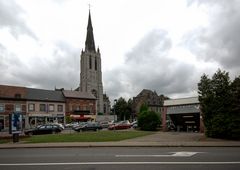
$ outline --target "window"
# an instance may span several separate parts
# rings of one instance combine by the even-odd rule
[[[92,67],[92,64],[91,55],[89,58],[89,69],[93,68]]]
[[[17,93],[16,95],[15,93],[15,98],[21,98],[21,94]]]
[[[0,104],[0,112],[4,112],[5,110],[4,104]]]
[[[58,112],[62,112],[63,110],[63,105],[58,105]]]
[[[31,111],[35,111],[35,104],[31,103],[29,104],[28,105],[28,110]]]
[[[15,111],[17,112],[21,112],[21,104],[15,104]]]
[[[49,104],[49,111],[52,112],[54,111],[54,104]]]
[[[46,105],[44,104],[40,104],[40,111],[46,111]]]
[[[104,104],[104,113],[106,113],[106,104]]]
[[[97,59],[95,57],[95,70],[97,70]]]

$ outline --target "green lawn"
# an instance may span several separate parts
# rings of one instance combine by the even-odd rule
[[[27,143],[42,143],[61,142],[100,142],[115,141],[119,141],[147,135],[153,134],[155,132],[139,131],[100,131],[96,132],[84,132],[68,134],[58,134],[42,135],[30,136],[32,137],[21,139],[21,140],[26,142]]]

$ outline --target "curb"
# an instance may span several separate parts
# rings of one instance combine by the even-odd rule
[[[28,144],[24,143],[16,143],[0,144],[0,149],[10,149],[31,148],[76,148],[97,147],[240,147],[240,142],[79,142],[73,143],[75,142],[71,143],[39,143],[35,144],[31,143]]]

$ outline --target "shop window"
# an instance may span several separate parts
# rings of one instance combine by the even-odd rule
[[[58,105],[58,112],[62,112],[63,110],[63,105]]]
[[[31,103],[29,104],[28,105],[28,110],[31,111],[35,111],[35,104]]]
[[[4,104],[0,104],[0,112],[4,112],[5,111],[5,107]]]

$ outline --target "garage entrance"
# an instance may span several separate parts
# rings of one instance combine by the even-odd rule
[[[180,131],[191,132],[199,132],[200,128],[200,113],[188,113],[184,114],[180,113],[182,114],[169,114],[168,117],[170,123],[171,121],[171,128],[170,130]]]

